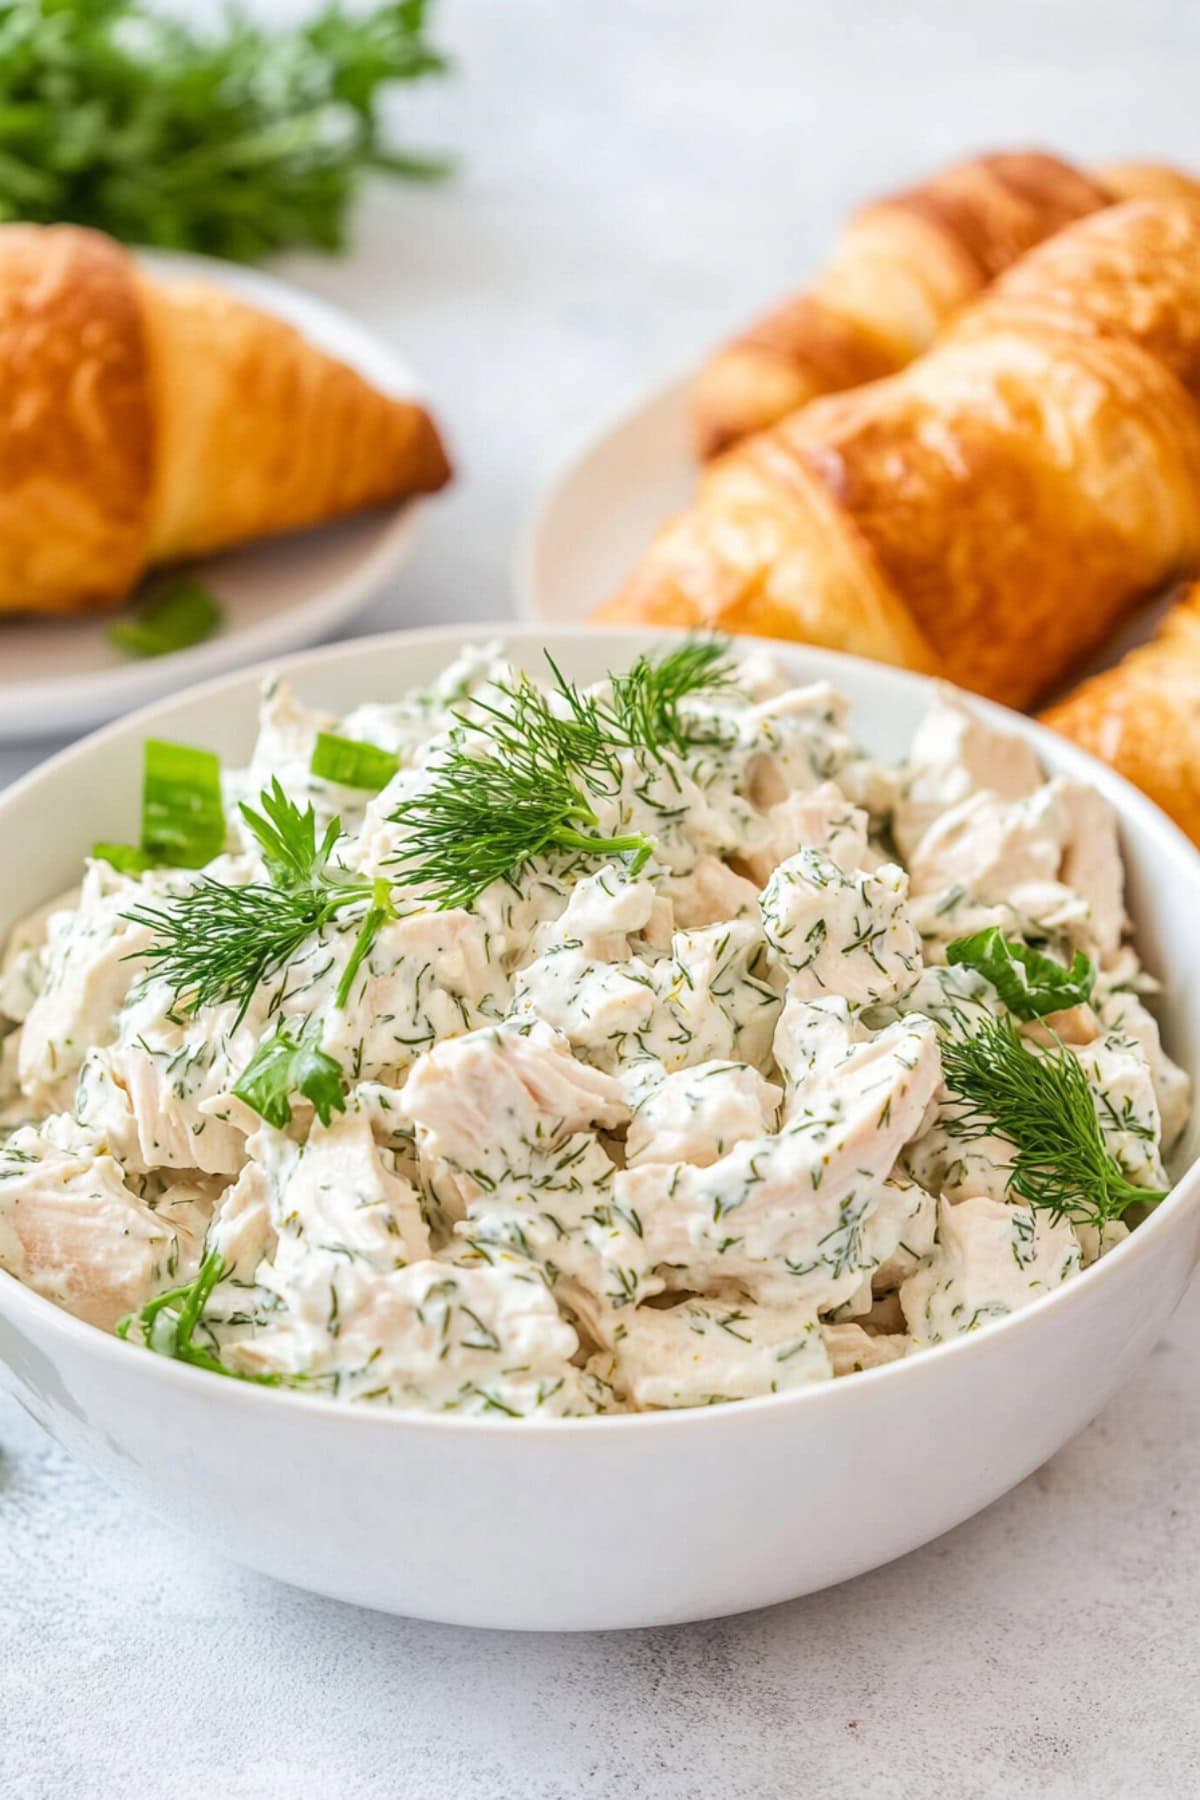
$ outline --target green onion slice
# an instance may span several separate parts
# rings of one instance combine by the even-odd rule
[[[146,856],[180,867],[201,867],[222,851],[226,838],[226,822],[222,802],[219,758],[210,751],[152,738],[145,743],[141,847]]]
[[[134,874],[143,872],[155,866],[154,859],[143,850],[135,846],[118,842],[98,841],[92,845],[92,859],[105,861],[122,873]]]
[[[372,744],[321,731],[317,738],[310,765],[312,776],[342,785],[376,792],[382,790],[399,770],[400,762],[398,757]]]

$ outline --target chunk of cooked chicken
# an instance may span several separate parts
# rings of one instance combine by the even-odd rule
[[[905,1333],[891,1334],[872,1334],[855,1322],[822,1324],[821,1333],[835,1378],[882,1366],[903,1358],[909,1349],[909,1338]]]
[[[759,887],[765,884],[778,866],[802,848],[819,850],[846,872],[875,866],[881,859],[868,850],[869,818],[864,810],[851,804],[835,782],[825,782],[810,792],[791,792],[769,809],[762,841],[738,860]]]
[[[473,1188],[491,1189],[511,1171],[528,1168],[533,1157],[554,1154],[576,1133],[598,1128],[611,1129],[627,1121],[629,1110],[620,1085],[608,1074],[574,1058],[566,1039],[545,1024],[534,1024],[527,1032],[507,1026],[478,1031],[445,1041],[418,1059],[402,1092],[401,1102],[415,1126],[421,1165],[438,1193],[456,1195],[461,1208],[464,1177]]]
[[[231,1357],[243,1371],[303,1374],[308,1381],[333,1383],[339,1396],[473,1414],[561,1416],[598,1410],[584,1377],[571,1363],[579,1344],[539,1275],[520,1259],[500,1257],[468,1266],[428,1259],[388,1270],[317,1247],[303,1260],[288,1254],[281,1236],[274,1264],[260,1270],[260,1281],[280,1300],[281,1318],[235,1346]]]
[[[626,1162],[629,1167],[654,1163],[684,1162],[706,1167],[727,1153],[735,1143],[771,1132],[783,1094],[748,1064],[711,1061],[680,1070],[651,1085],[635,1106],[626,1139]]]
[[[395,1174],[389,1153],[376,1143],[367,1118],[353,1113],[335,1114],[328,1127],[315,1120],[306,1143],[298,1145],[286,1134],[264,1124],[247,1142],[248,1155],[265,1171],[269,1183],[271,1220],[281,1244],[295,1245],[301,1258],[307,1248],[320,1248],[351,1262],[388,1270],[428,1257],[430,1243],[417,1192],[410,1183]]]
[[[19,1068],[23,1091],[46,1110],[69,1106],[78,1073],[89,1047],[111,1043],[116,1034],[118,1015],[131,987],[146,970],[136,959],[152,940],[150,930],[122,916],[141,898],[137,884],[120,876],[106,864],[92,863],[87,870],[76,911],[53,914],[48,923],[43,983],[25,1018],[20,1037]]]
[[[768,1308],[731,1296],[710,1300],[688,1298],[668,1308],[642,1307],[631,1316],[614,1350],[614,1388],[638,1410],[702,1405],[778,1392],[830,1379],[831,1365],[815,1314],[800,1308]]]
[[[939,1202],[937,1241],[929,1264],[909,1277],[900,1290],[901,1305],[914,1343],[923,1346],[940,1343],[1017,1310],[1061,1284],[1081,1267],[1081,1249],[1070,1223],[1022,1205],[1008,1205],[991,1198],[973,1195],[952,1206],[945,1198]]]
[[[779,1134],[739,1143],[730,1154],[705,1169],[684,1163],[631,1168],[614,1176],[614,1201],[640,1218],[650,1265],[674,1288],[700,1293],[735,1284],[764,1303],[807,1305],[824,1312],[851,1296],[874,1266],[867,1252],[864,1232],[901,1147],[917,1126],[940,1079],[940,1059],[933,1025],[916,1019],[890,1027],[857,1048],[840,1065],[836,1080],[814,1082]]]
[[[920,940],[907,908],[908,876],[897,864],[884,864],[872,871],[859,869],[848,873],[821,850],[802,850],[778,867],[764,890],[761,902],[765,934],[788,978],[790,992],[811,999],[827,993],[841,996],[853,1005],[887,1004],[915,983],[922,968]]]
[[[895,841],[903,857],[909,858],[926,832],[942,815],[973,794],[983,792],[1005,801],[1030,797],[1042,784],[1042,775],[1031,746],[1020,736],[991,727],[950,688],[943,688],[918,727],[902,770],[892,821]]]
[[[87,1148],[63,1149],[50,1144],[32,1128],[21,1128],[0,1149],[0,1266],[37,1292],[90,1323],[111,1331],[123,1315],[141,1308],[158,1293],[189,1281],[199,1264],[209,1210],[199,1189],[184,1183],[151,1204],[128,1187],[119,1164],[110,1155]]]

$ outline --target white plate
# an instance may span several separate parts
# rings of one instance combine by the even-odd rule
[[[224,616],[220,633],[203,644],[162,657],[134,661],[108,643],[107,627],[118,614],[105,613],[78,620],[0,619],[0,742],[78,731],[225,670],[308,643],[333,630],[368,599],[410,553],[420,502],[411,502],[205,558],[186,566],[218,596]],[[203,277],[296,326],[311,341],[357,370],[382,391],[398,396],[419,395],[419,384],[391,346],[338,309],[264,273],[204,257],[149,251],[137,253],[141,264],[163,278]]]
[[[516,581],[522,608],[527,617],[551,623],[582,622],[621,585],[663,521],[688,505],[694,493],[697,467],[691,448],[688,402],[692,376],[686,375],[662,387],[600,431],[566,463],[539,504],[516,554]]]
[[[739,1611],[821,1588],[891,1560],[965,1519],[1036,1468],[1099,1410],[1158,1339],[1189,1279],[1200,1243],[1200,1164],[1133,1235],[1092,1268],[1022,1311],[933,1351],[837,1382],[711,1408],[546,1422],[402,1413],[242,1385],[148,1353],[95,1330],[0,1273],[0,1377],[47,1428],[95,1470],[230,1555],[282,1579],[357,1603],[452,1623],[557,1630],[660,1624]],[[156,734],[208,745],[228,759],[245,758],[253,742],[259,672],[246,671],[177,697],[74,746],[0,795],[0,942],[22,912],[69,884],[94,837],[129,838],[137,826],[143,737]],[[1020,733],[1050,770],[1091,783],[1118,810],[1139,945],[1153,970],[1169,976],[1161,1006],[1168,1048],[1194,1076],[1200,1072],[1200,961],[1194,953],[1200,857],[1166,818],[1111,771],[1030,721],[976,701],[983,718]],[[304,702],[342,713],[364,700],[428,681],[463,645],[492,635],[479,626],[365,639],[304,654],[282,666]],[[829,679],[852,700],[854,725],[879,755],[898,756],[929,701],[930,683],[889,668],[798,646],[777,646],[781,663],[796,681]],[[548,647],[569,676],[590,681],[655,643],[650,634],[498,629],[516,659],[537,669]],[[1184,1168],[1200,1151],[1200,1112],[1178,1154]]]

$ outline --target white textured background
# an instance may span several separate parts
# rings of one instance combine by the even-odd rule
[[[758,1800],[842,1791],[883,1800],[974,1800],[1030,1796],[1182,1800],[1200,1791],[1200,1298],[1194,1292],[1166,1344],[1091,1430],[1015,1493],[926,1551],[834,1592],[766,1613],[692,1629],[584,1639],[523,1639],[408,1624],[316,1600],[231,1569],[107,1492],[70,1462],[6,1400],[0,1400],[0,1793],[15,1800],[111,1796],[313,1800]],[[404,579],[362,616],[361,627],[508,614],[511,542],[534,496],[564,453],[640,388],[679,367],[812,263],[850,202],[976,146],[1041,142],[1083,157],[1157,153],[1199,162],[1200,11],[1188,0],[569,0],[460,0],[442,7],[440,31],[460,59],[456,81],[403,105],[410,139],[461,151],[461,175],[443,189],[376,192],[362,210],[357,254],[342,265],[295,257],[279,268],[392,333],[437,395],[461,464],[461,483],[435,511]],[[0,782],[45,752],[0,751]]]

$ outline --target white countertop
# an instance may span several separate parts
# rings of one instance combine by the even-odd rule
[[[1014,1493],[927,1550],[838,1590],[762,1614],[672,1631],[564,1640],[474,1634],[362,1613],[245,1575],[104,1490],[0,1397],[0,1790],[18,1800],[213,1795],[222,1800],[610,1800],[759,1800],[847,1790],[877,1800],[1183,1796],[1200,1791],[1200,1378],[1200,1290],[1194,1289],[1165,1344],[1090,1430]],[[1038,141],[1084,157],[1150,153],[1196,159],[1195,88],[1200,17],[1178,0],[916,0],[837,6],[797,0],[463,0],[443,6],[441,31],[460,56],[458,81],[411,104],[411,141],[459,147],[463,171],[451,186],[371,193],[349,262],[291,258],[279,268],[392,332],[437,395],[462,471],[399,583],[363,614],[358,628],[511,614],[510,549],[523,514],[563,453],[648,383],[677,368],[812,263],[850,202],[975,146]],[[46,752],[0,750],[0,783]]]

